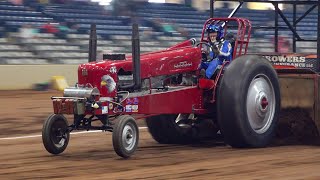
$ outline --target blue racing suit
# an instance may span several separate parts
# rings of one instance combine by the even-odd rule
[[[200,69],[205,69],[206,71],[206,76],[209,80],[212,77],[216,70],[218,66],[223,64],[224,61],[231,61],[232,59],[232,47],[229,41],[227,40],[223,40],[222,42],[221,40],[217,46],[219,53],[217,54],[213,53],[215,52],[211,50],[209,54],[211,60],[203,62],[205,61],[203,61],[201,62]],[[215,46],[214,44],[213,46]]]

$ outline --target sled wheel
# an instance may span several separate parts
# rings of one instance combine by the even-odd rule
[[[226,142],[233,147],[264,147],[269,143],[274,135],[280,108],[280,90],[276,72],[268,60],[260,56],[252,55],[244,55],[234,60],[226,69],[223,75],[218,96],[218,121]]]
[[[124,116],[119,116],[116,120],[115,126],[114,126],[112,135],[113,145],[115,152],[120,156],[124,158],[128,158],[129,157],[134,153],[137,148],[139,139],[139,130],[134,118],[128,115],[122,115]]]
[[[63,115],[57,114],[51,114],[44,123],[42,130],[42,140],[45,148],[49,153],[54,154],[59,154],[63,152],[66,148],[68,144],[70,135],[70,133],[68,130],[68,123],[66,119]]]

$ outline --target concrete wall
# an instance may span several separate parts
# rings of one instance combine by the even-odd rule
[[[0,65],[0,90],[26,89],[32,88],[32,85],[36,83],[42,83],[50,81],[52,76],[64,76],[67,81],[69,86],[73,86],[77,81],[77,73],[78,65],[55,65]]]
[[[171,3],[184,4],[184,0],[167,0],[164,2],[169,3]]]

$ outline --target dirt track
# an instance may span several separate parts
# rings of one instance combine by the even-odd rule
[[[18,92],[0,92],[2,102],[0,106],[1,110],[0,133],[0,179],[49,179],[53,178],[68,179],[173,179],[181,178],[186,179],[269,179],[320,179],[320,147],[302,145],[278,146],[261,149],[233,149],[220,142],[210,142],[187,146],[167,145],[159,145],[152,139],[146,129],[140,130],[140,141],[138,151],[131,159],[125,160],[118,157],[113,150],[111,139],[111,133],[93,133],[72,135],[67,150],[59,156],[53,156],[47,153],[43,147],[40,136],[22,139],[2,139],[8,137],[32,135],[40,135],[43,120],[51,113],[51,105],[50,96],[62,94],[58,92],[37,93],[29,91]]]

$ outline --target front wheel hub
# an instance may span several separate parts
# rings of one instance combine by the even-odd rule
[[[126,125],[123,130],[122,143],[123,141],[124,148],[128,151],[132,150],[135,144],[136,140],[136,133],[131,125]]]

